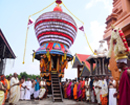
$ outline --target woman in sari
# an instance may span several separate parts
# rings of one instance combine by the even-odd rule
[[[71,99],[73,99],[73,91],[74,85],[74,81],[72,81],[71,88]]]
[[[67,96],[67,91],[66,93],[67,89],[67,82],[65,82],[64,87],[64,97],[66,100]]]
[[[71,99],[71,85],[72,83],[70,79],[69,82],[67,89],[67,95],[68,99]]]
[[[8,94],[7,90],[8,92],[7,87],[7,83],[5,79],[5,76],[3,74],[1,77],[1,83],[2,83],[5,90],[4,96],[4,100],[2,105],[6,104],[5,103],[6,98],[7,100],[7,92]]]
[[[43,77],[40,83],[40,90],[39,99],[42,100],[45,94],[46,90],[45,86],[46,88],[46,83],[44,78]]]
[[[81,85],[82,89],[82,95],[81,100],[85,100],[85,80],[83,80],[83,77],[81,83],[83,84]]]
[[[1,81],[0,80],[0,105],[4,105],[4,92],[6,91]],[[0,79],[1,80],[1,76]]]
[[[77,91],[78,101],[81,100],[82,95],[82,91],[81,86],[82,84],[80,79],[79,81]]]
[[[78,84],[75,80],[74,84],[73,93],[74,100],[77,100],[77,84]]]

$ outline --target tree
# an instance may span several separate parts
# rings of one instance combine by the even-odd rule
[[[34,75],[28,74],[25,72],[21,72],[18,76],[19,80],[20,79],[24,76],[26,81],[28,79],[26,78],[35,79],[36,79],[37,76],[40,78],[40,75],[35,75],[33,74]],[[8,76],[12,76],[12,74],[8,75],[6,75],[6,78],[8,78]]]

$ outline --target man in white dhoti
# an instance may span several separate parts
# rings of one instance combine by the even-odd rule
[[[85,82],[85,86],[86,96],[86,101],[90,101],[90,93],[89,86],[90,82],[89,78],[86,78]]]
[[[19,81],[17,77],[17,75],[15,72],[14,74],[10,81],[10,94],[9,101],[10,105],[16,104],[19,100],[20,98],[20,90]]]
[[[109,86],[109,105],[116,105],[117,103],[117,101],[115,97],[113,97],[114,93],[116,93],[116,81],[112,79],[114,78],[111,76],[110,79],[108,86]]]
[[[100,85],[101,91],[100,95],[101,105],[107,105],[108,99],[107,100],[108,90],[108,86],[104,76],[101,77],[102,80],[100,80]]]
[[[33,95],[35,90],[35,84],[36,84],[35,80],[31,80],[32,84],[31,89],[31,95]]]
[[[25,89],[26,85],[24,79],[22,77],[21,82],[20,95],[20,100],[24,100],[25,93]]]
[[[97,103],[100,104],[101,103],[100,98],[100,86],[99,88],[100,84],[100,79],[99,81],[98,77],[95,77],[95,80],[93,84],[94,85],[94,89],[96,96]]]
[[[29,78],[28,78],[26,82],[25,83],[26,87],[25,90],[25,94],[24,99],[26,100],[30,100],[31,96],[31,88],[32,84]]]
[[[43,99],[43,98],[45,94],[46,90],[45,86],[46,88],[46,83],[44,78],[43,77],[40,83],[40,90],[39,99]]]

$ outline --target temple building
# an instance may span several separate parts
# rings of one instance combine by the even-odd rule
[[[107,17],[106,22],[106,29],[104,33],[105,33],[103,37],[105,41],[106,40],[109,48],[110,43],[111,29],[111,24],[112,24],[116,27],[117,27],[121,28],[123,32],[125,35],[126,39],[128,43],[128,46],[130,46],[130,0],[113,0],[113,9],[111,14]]]
[[[105,33],[103,37],[103,39],[107,41],[108,47],[109,49],[110,45],[110,41],[111,35],[112,30],[111,25],[114,25],[116,27],[121,28],[126,38],[127,43],[128,41],[128,45],[130,48],[130,0],[113,0],[113,8],[112,12],[106,19],[106,30],[103,32]],[[114,56],[114,51],[113,53],[110,60],[110,69],[112,73],[112,75],[114,78],[115,79],[118,81],[119,79],[119,74],[120,74],[118,69],[116,65],[115,57]],[[130,60],[128,60],[128,67],[130,64]]]
[[[0,31],[0,76],[2,73],[3,75],[5,71],[6,59],[15,59],[16,57],[14,53],[6,39],[3,33],[2,32],[1,28]]]

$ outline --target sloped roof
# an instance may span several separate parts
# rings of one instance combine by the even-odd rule
[[[80,54],[76,54],[80,61],[80,62],[84,62],[90,71],[90,64],[85,60],[91,55]]]
[[[72,68],[77,68],[78,65],[83,65],[82,62],[86,62],[85,63],[90,69],[90,66],[88,62],[85,60],[91,55],[79,54],[75,54],[75,57]]]
[[[13,51],[7,41],[0,28],[0,56],[2,59],[3,53],[3,48],[4,44],[6,47],[4,58],[10,58],[15,59],[16,57]]]
[[[86,67],[87,67],[90,72],[90,66],[89,62],[86,61],[87,58],[91,56],[90,55],[80,54],[75,54],[75,57],[72,68],[77,68],[78,65],[83,65],[82,62],[84,62]],[[95,64],[93,64],[93,69],[95,66]]]
[[[86,66],[84,66],[83,69],[80,74],[81,77],[85,77],[90,75],[90,72]]]

